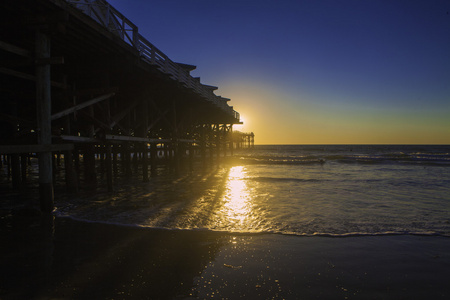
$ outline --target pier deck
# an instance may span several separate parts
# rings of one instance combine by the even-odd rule
[[[76,165],[82,160],[84,164],[84,178],[95,183],[96,177],[95,171],[96,157],[100,156],[105,164],[109,190],[113,189],[112,171],[118,158],[122,161],[126,172],[130,172],[131,159],[141,158],[143,180],[148,180],[149,171],[154,172],[156,151],[162,148],[176,167],[180,158],[188,153],[192,157],[196,152],[204,158],[208,150],[210,156],[225,155],[227,150],[233,152],[232,125],[240,123],[239,114],[227,103],[231,100],[214,94],[217,87],[203,84],[189,74],[196,66],[174,62],[139,33],[138,27],[104,0],[39,0],[27,1],[5,0],[0,3],[0,103],[0,153],[11,174],[13,187],[18,189],[26,178],[27,160],[35,154],[39,159],[39,179],[41,210],[50,212],[53,208],[53,187],[52,164],[56,154],[63,155],[68,190],[77,191]]]

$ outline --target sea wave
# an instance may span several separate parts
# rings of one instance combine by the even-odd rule
[[[318,182],[331,181],[327,179],[319,179],[311,178],[305,179],[299,178],[279,177],[247,177],[249,178],[245,178],[245,180],[260,182]]]
[[[375,155],[338,155],[306,156],[269,156],[259,155],[239,156],[239,164],[263,164],[268,165],[272,164],[281,165],[306,165],[313,164],[322,165],[326,163],[359,164],[415,164],[435,166],[450,166],[450,156],[447,154],[411,154],[387,153],[389,154]]]
[[[250,164],[287,164],[291,165],[300,164],[304,165],[307,164],[322,164],[326,162],[323,158],[311,157],[284,157],[262,156],[239,156],[239,163]]]

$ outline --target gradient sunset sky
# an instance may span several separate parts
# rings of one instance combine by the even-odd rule
[[[450,1],[309,1],[263,0],[112,0],[108,1],[140,28],[139,32],[174,61],[198,66],[192,75],[201,78],[202,83],[219,87],[215,94],[231,99],[230,103],[241,115],[246,125],[234,127],[238,130],[254,132],[256,144],[450,144]]]

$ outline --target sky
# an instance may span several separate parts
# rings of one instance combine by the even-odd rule
[[[450,144],[450,1],[391,1],[371,0],[363,1],[218,0],[109,0],[112,5],[138,26],[139,32],[174,61],[198,66],[192,75],[201,78],[201,83],[220,87],[215,94],[231,99],[230,103],[241,115],[244,125],[233,127],[236,131],[255,132],[255,144]]]

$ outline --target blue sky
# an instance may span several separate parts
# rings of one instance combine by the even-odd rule
[[[348,1],[190,0],[114,0],[109,2],[138,26],[141,33],[174,61],[197,65],[193,75],[201,77],[202,83],[219,86],[216,94],[233,99],[229,104],[242,114],[245,124],[242,130],[255,132],[257,143],[293,144],[368,143],[450,143],[450,1]]]

